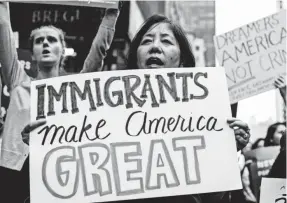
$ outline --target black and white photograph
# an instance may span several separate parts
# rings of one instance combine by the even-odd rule
[[[230,203],[286,203],[286,4],[286,0],[269,0],[263,3],[257,13],[253,9],[261,5],[246,0],[229,2],[222,0],[145,0],[61,0],[7,0],[0,3],[0,202],[15,203],[51,203],[137,202]]]

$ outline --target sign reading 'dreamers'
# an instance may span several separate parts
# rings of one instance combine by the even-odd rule
[[[286,192],[286,179],[270,178],[262,178],[261,186],[260,199],[260,203],[286,203],[287,199]]]
[[[240,174],[237,162],[236,144],[233,131],[228,125],[226,120],[230,115],[230,108],[224,72],[223,68],[179,68],[147,71],[143,70],[117,71],[74,75],[45,80],[33,81],[31,88],[31,117],[32,121],[43,118],[47,119],[47,124],[34,131],[30,141],[30,173],[31,199],[32,203],[42,202],[98,202],[155,197],[233,190],[241,188]]]
[[[221,66],[225,67],[231,103],[235,103],[238,101],[257,94],[270,90],[274,88],[273,82],[278,75],[286,73],[286,9],[279,12],[226,33],[214,37],[217,57]]]
[[[32,0],[7,0],[10,2],[28,3],[32,3],[55,4],[63,5],[80,6],[86,6],[95,7],[114,8],[118,8],[118,1],[116,0],[68,0],[64,1],[54,0]]]

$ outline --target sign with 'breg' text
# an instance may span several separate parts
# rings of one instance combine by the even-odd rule
[[[238,101],[255,95],[275,88],[274,85],[274,80],[280,75],[286,73],[286,9],[279,12],[226,33],[214,37],[214,41],[218,60],[221,66],[225,67],[231,103],[235,103]]]
[[[67,1],[51,0],[47,1],[47,0],[9,0],[10,2],[29,3],[34,3],[41,4],[39,3],[48,4],[56,4],[61,5],[80,6],[97,7],[110,8],[118,8],[118,1],[114,0],[65,0]]]
[[[175,68],[153,70],[149,72],[145,70],[113,71],[65,76],[43,80],[33,81],[31,88],[31,121],[46,119],[47,123],[31,133],[30,148],[30,174],[31,202],[99,202],[179,195],[232,190],[241,188],[240,174],[238,165],[235,139],[233,130],[227,125],[227,120],[231,115],[225,76],[223,68]]]

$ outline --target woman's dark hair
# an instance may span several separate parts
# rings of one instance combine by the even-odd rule
[[[282,122],[277,122],[269,126],[268,131],[267,129],[267,134],[265,138],[264,146],[266,147],[270,146],[274,146],[273,140],[274,138],[274,134],[276,130],[279,125],[283,125],[286,126],[286,123]]]
[[[147,19],[135,36],[131,43],[129,52],[128,57],[127,65],[127,69],[138,69],[137,64],[137,50],[141,42],[143,37],[150,28],[154,25],[160,23],[168,23],[179,45],[180,51],[180,60],[184,68],[185,67],[195,67],[195,59],[191,48],[188,40],[182,28],[178,25],[169,20],[167,17],[160,15],[156,14]]]
[[[263,138],[258,138],[253,144],[251,149],[254,150],[252,149],[257,149],[259,145],[259,143],[263,141],[263,143],[265,139]]]

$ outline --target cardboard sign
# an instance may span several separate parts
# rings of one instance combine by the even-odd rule
[[[33,1],[29,0],[9,0],[9,2],[29,3],[36,3],[41,4],[39,3],[48,4],[57,4],[62,5],[81,6],[98,7],[109,8],[118,8],[118,1],[114,0],[71,0],[67,1],[49,0],[50,1],[44,0]]]
[[[32,82],[31,91],[31,121],[46,118],[47,124],[32,132],[30,143],[30,176],[31,198],[32,203],[41,202],[99,202],[201,193],[232,190],[241,188],[240,174],[237,159],[236,145],[233,130],[228,126],[226,119],[231,116],[225,77],[223,68],[175,68],[173,69],[114,71],[73,75]]]
[[[286,197],[286,179],[267,178],[262,178],[261,188],[260,199],[260,203],[286,203],[287,198]]]
[[[275,88],[274,83],[275,78],[282,74],[286,74],[286,9],[279,12],[231,31],[214,37],[215,46],[218,59],[221,66],[225,67],[231,104],[238,101],[252,96]]]

